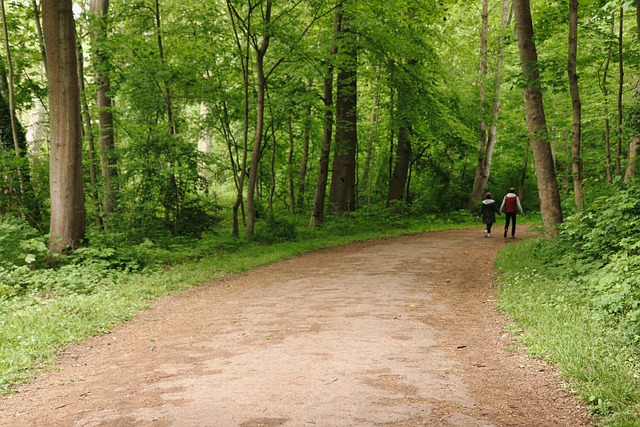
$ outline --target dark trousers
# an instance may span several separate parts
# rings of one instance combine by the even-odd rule
[[[489,233],[491,233],[491,231],[493,223],[487,223],[486,226],[486,231]]]
[[[517,214],[515,213],[505,213],[505,217],[506,221],[505,224],[504,233],[505,237],[506,237],[509,227],[510,222],[512,222],[511,237],[515,236],[516,228],[516,218]]]

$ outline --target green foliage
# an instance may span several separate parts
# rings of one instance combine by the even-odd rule
[[[569,382],[569,388],[584,400],[603,425],[613,427],[634,426],[640,418],[640,384],[638,380],[640,365],[636,359],[637,351],[632,348],[624,335],[615,332],[603,311],[609,311],[605,306],[596,302],[591,284],[581,280],[570,279],[558,268],[549,268],[548,261],[541,257],[540,246],[550,245],[545,241],[527,241],[517,245],[510,245],[500,253],[496,265],[502,272],[499,281],[499,306],[518,322],[521,342],[526,345],[532,355],[543,358],[558,368]],[[622,299],[614,295],[607,303],[617,304]]]
[[[295,223],[285,218],[279,218],[270,215],[267,221],[259,221],[256,227],[254,239],[258,242],[264,244],[271,244],[297,240],[298,236]]]

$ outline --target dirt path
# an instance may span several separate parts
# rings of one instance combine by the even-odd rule
[[[536,426],[588,426],[583,406],[561,389],[561,379],[551,368],[514,352],[515,345],[504,329],[505,317],[497,312],[490,278],[496,251],[507,243],[502,237],[485,239],[477,229],[434,233],[362,243],[301,256],[162,299],[150,309],[111,333],[68,348],[60,357],[59,369],[42,375],[15,394],[0,399],[0,426],[39,426],[85,427],[146,426],[202,427],[332,426]]]

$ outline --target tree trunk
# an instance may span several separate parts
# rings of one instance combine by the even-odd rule
[[[637,158],[640,142],[640,137],[634,134],[631,138],[629,149],[628,164],[625,173],[624,182],[627,184],[631,184],[634,176],[637,163]]]
[[[241,60],[241,64],[243,80],[243,128],[242,151],[242,158],[239,167],[239,175],[236,188],[237,190],[236,199],[232,207],[233,217],[233,224],[232,235],[237,238],[239,237],[239,211],[242,210],[244,219],[244,183],[247,173],[249,129],[249,57],[250,47],[249,49],[250,38],[246,36],[246,43],[244,47],[242,46],[236,24],[237,12],[230,0],[226,1],[227,8],[231,21],[234,33],[234,38]],[[246,22],[246,31],[250,33],[251,27],[251,21],[249,17]],[[251,17],[251,6],[247,16]]]
[[[617,125],[617,144],[616,167],[616,175],[621,176],[622,172],[622,168],[621,163],[622,159],[623,131],[623,106],[624,74],[623,51],[623,34],[624,12],[624,6],[620,6],[620,11],[619,16],[620,20],[619,24],[618,43],[618,53],[619,73],[617,107],[618,116]]]
[[[311,104],[308,104],[305,111],[305,117],[303,133],[303,141],[302,152],[298,174],[298,183],[297,206],[301,211],[305,206],[305,202],[306,184],[308,164],[309,154],[310,138],[312,114]],[[311,82],[307,80],[307,92],[310,92]]]
[[[486,150],[488,141],[487,124],[485,116],[486,106],[486,85],[488,54],[488,15],[489,13],[488,0],[482,0],[481,26],[480,49],[479,88],[479,100],[478,104],[479,110],[479,129],[478,138],[477,161],[473,186],[469,203],[470,208],[475,207],[482,196],[486,183],[485,174],[486,157],[487,153]]]
[[[376,73],[370,121],[371,131],[367,145],[364,165],[361,177],[361,184],[360,188],[365,189],[368,195],[368,205],[370,203],[372,184],[372,174],[374,157],[376,152],[376,148],[379,144],[378,127],[378,112],[380,101],[381,69],[378,65],[376,68]]]
[[[295,215],[296,211],[295,189],[293,161],[294,159],[294,137],[293,132],[291,112],[289,112],[287,120],[287,127],[289,139],[289,143],[287,159],[288,190],[289,201],[290,207],[289,209],[291,214]]]
[[[95,211],[95,222],[98,229],[104,231],[104,225],[101,213],[98,191],[98,186],[95,145],[92,123],[88,104],[85,92],[84,69],[84,57],[82,43],[79,39],[77,43],[78,73],[79,88],[81,100],[81,109],[82,111],[84,135],[87,139],[89,147],[89,168],[91,184],[90,195]]]
[[[350,27],[352,18],[347,15],[343,15],[343,24],[339,33],[343,55],[337,78],[336,107],[336,131],[330,197],[332,208],[339,213],[356,211],[356,157],[358,141],[357,136],[357,55],[356,36]]]
[[[32,0],[32,9],[34,13],[34,17],[38,39],[38,43],[39,45],[40,51],[45,69],[46,70],[47,65],[45,44],[44,42],[44,38],[41,25],[41,21],[40,17],[41,13],[40,8],[36,0]]]
[[[329,170],[329,163],[333,130],[333,81],[334,69],[332,62],[338,50],[336,43],[336,38],[342,26],[342,16],[339,7],[334,15],[333,38],[333,43],[329,49],[329,55],[328,64],[325,73],[323,87],[323,98],[324,108],[323,131],[322,144],[319,162],[319,169],[309,226],[311,228],[321,225],[324,221],[324,206]]]
[[[584,199],[582,179],[581,138],[581,104],[578,81],[577,68],[578,23],[578,0],[570,0],[570,23],[568,47],[568,75],[573,114],[571,155],[572,159],[572,170],[574,193],[576,207],[580,210],[584,209]]]
[[[405,190],[407,186],[409,171],[409,167],[411,163],[411,146],[408,137],[409,130],[404,124],[399,127],[397,139],[395,163],[389,186],[388,201],[397,200],[402,200],[405,196]]]
[[[270,34],[267,31],[263,36],[262,41],[256,52],[257,96],[256,124],[255,131],[253,148],[249,172],[249,177],[247,193],[247,210],[246,233],[248,239],[252,240],[254,235],[255,221],[256,217],[255,202],[255,194],[258,176],[258,169],[261,151],[262,137],[264,126],[265,93],[266,89],[266,78],[264,70],[264,58],[269,46],[270,40]],[[272,2],[267,0],[264,26],[268,28],[271,18],[271,12]]]
[[[15,90],[13,78],[13,66],[9,44],[5,9],[4,4],[4,0],[0,0],[0,15],[2,19],[2,25],[5,56],[7,64],[7,86],[9,98],[9,111],[12,137],[14,148],[14,153],[18,161],[17,166],[18,187],[19,189],[18,198],[20,206],[25,206],[25,200],[27,196],[25,192],[24,175],[21,163],[19,160],[22,157],[20,143],[18,135],[18,125],[15,112]]]
[[[549,143],[541,91],[539,87],[539,79],[538,60],[536,48],[533,38],[534,34],[529,0],[514,0],[514,14],[516,22],[516,32],[518,40],[518,49],[526,86],[524,91],[526,120],[533,153],[535,166],[537,175],[538,191],[541,204],[541,213],[544,226],[548,228],[552,236],[557,235],[557,225],[561,223],[563,219],[554,163]]]
[[[50,192],[51,210],[49,247],[51,251],[59,253],[68,248],[78,248],[85,233],[85,208],[82,177],[82,133],[73,11],[71,0],[42,0],[43,28],[47,54],[47,71],[50,117],[51,140],[50,153]]]
[[[605,130],[604,136],[605,148],[605,162],[607,182],[611,185],[613,181],[612,174],[611,145],[611,130],[610,121],[609,100],[608,75],[611,58],[611,49],[608,49],[607,54],[603,68],[603,77],[600,86],[603,96],[604,122]],[[611,36],[612,38],[615,30],[615,16],[612,15],[611,20]]]
[[[110,94],[111,86],[109,74],[110,66],[104,48],[100,47],[107,35],[109,0],[90,0],[90,13],[96,17],[96,24],[90,33],[92,42],[94,46],[95,78],[98,86],[96,91],[99,125],[99,137],[101,172],[103,180],[103,213],[108,216],[115,210],[116,199],[117,160],[115,152],[115,142],[112,98]]]

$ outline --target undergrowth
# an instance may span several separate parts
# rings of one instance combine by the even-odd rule
[[[603,197],[597,200],[588,208],[567,219],[561,227],[558,238],[523,242],[519,245],[510,246],[499,255],[496,266],[504,273],[499,280],[499,305],[521,325],[523,332],[521,339],[533,355],[543,358],[559,368],[567,378],[570,386],[590,407],[592,411],[604,425],[614,427],[640,426],[640,236],[640,190],[631,188],[611,198]]]

